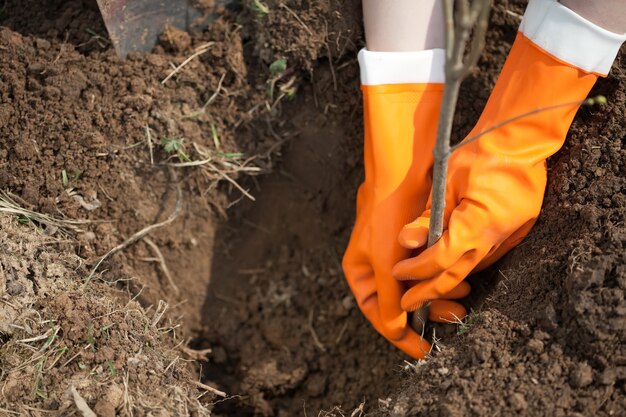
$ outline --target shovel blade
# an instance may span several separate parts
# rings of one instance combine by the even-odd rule
[[[148,52],[152,50],[165,26],[169,25],[186,31],[202,29],[203,23],[206,27],[206,19],[198,19],[203,15],[190,5],[188,0],[97,0],[105,24],[112,42],[118,55],[124,57],[131,52]]]

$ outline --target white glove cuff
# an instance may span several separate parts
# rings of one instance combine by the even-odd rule
[[[364,48],[357,54],[360,67],[361,85],[368,85],[431,83],[445,83],[444,71],[445,53],[444,49],[435,49],[413,52],[373,52]]]
[[[576,67],[584,71],[605,76],[609,71],[622,43],[626,40],[626,34],[617,34],[609,31],[587,20],[555,0],[530,0],[520,26],[520,31],[534,43],[542,49],[559,60]]]

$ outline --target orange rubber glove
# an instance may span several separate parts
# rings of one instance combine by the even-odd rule
[[[546,184],[546,159],[560,149],[579,105],[573,104],[536,113],[502,126],[453,152],[449,162],[444,219],[444,234],[438,242],[415,257],[399,262],[392,271],[399,280],[419,280],[403,297],[401,302],[403,310],[412,311],[428,301],[438,299],[457,286],[469,274],[493,263],[525,237],[535,222],[540,211]],[[475,135],[507,120],[539,108],[584,100],[599,75],[607,73],[625,37],[607,31],[586,20],[554,0],[532,0],[527,8],[520,30],[494,89],[476,126],[468,136]],[[415,222],[405,226],[399,235],[399,241],[405,248],[414,249],[424,246],[427,240],[430,211],[430,201],[426,210]]]
[[[342,263],[347,280],[361,310],[378,332],[406,353],[415,358],[423,358],[430,350],[430,344],[407,325],[407,314],[399,305],[407,286],[392,277],[391,272],[394,264],[410,255],[410,251],[399,245],[396,237],[404,225],[424,210],[431,184],[429,175],[432,164],[432,155],[443,88],[443,49],[417,52],[372,52],[364,50],[359,55],[364,103],[365,137],[364,145],[365,179],[357,194],[357,219]],[[451,295],[456,298],[466,296],[470,287],[464,286]],[[465,315],[465,309],[459,304],[449,305],[455,313]],[[440,311],[440,316],[448,313]]]

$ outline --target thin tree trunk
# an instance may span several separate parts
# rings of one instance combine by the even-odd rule
[[[446,80],[438,125],[437,137],[434,152],[433,183],[431,199],[431,210],[428,241],[428,246],[432,246],[442,236],[444,219],[446,187],[448,160],[451,152],[450,141],[453,120],[461,84],[472,68],[477,62],[483,49],[491,4],[491,0],[476,0],[470,5],[468,0],[443,0],[446,43],[446,55],[445,70]],[[465,51],[472,32],[473,36],[467,58],[464,62]],[[453,9],[456,2],[456,10]]]

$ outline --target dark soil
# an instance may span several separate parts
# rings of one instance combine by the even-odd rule
[[[359,2],[301,1],[268,1],[269,15],[258,16],[247,2],[212,25],[208,32],[190,35],[170,30],[152,54],[115,58],[93,3],[84,1],[8,1],[0,22],[0,84],[0,189],[13,191],[28,208],[71,219],[107,220],[86,226],[74,250],[89,264],[138,230],[167,218],[175,203],[177,183],[183,191],[183,212],[173,223],[148,235],[163,255],[179,293],[168,280],[152,246],[141,240],[108,260],[95,277],[124,291],[147,307],[163,299],[169,303],[168,317],[180,319],[182,337],[193,338],[192,347],[213,349],[209,362],[202,366],[204,381],[234,396],[215,405],[215,415],[328,415],[350,415],[360,404],[369,414],[466,416],[499,415],[625,415],[626,366],[625,251],[626,184],[625,125],[626,79],[622,54],[608,79],[599,81],[593,93],[607,96],[608,106],[580,109],[564,148],[550,160],[549,185],[541,218],[526,241],[491,269],[472,279],[475,291],[466,304],[474,310],[465,327],[436,326],[441,350],[433,359],[416,367],[374,332],[358,310],[341,273],[340,262],[353,222],[355,193],[362,176],[362,129],[356,53],[362,44]],[[525,2],[497,2],[480,68],[464,83],[455,130],[458,139],[470,130],[480,113],[516,32]],[[212,167],[170,167],[165,162],[181,162],[181,156],[168,155],[159,142],[164,138],[184,138],[184,150],[193,161],[211,157]],[[285,57],[289,67],[277,82],[273,99],[268,97],[269,64]],[[215,44],[162,86],[161,81],[198,47],[212,40]],[[295,98],[275,101],[294,76]],[[257,199],[251,202],[218,171],[223,171]],[[154,142],[151,164],[146,125]],[[200,112],[217,90],[219,94]]]

